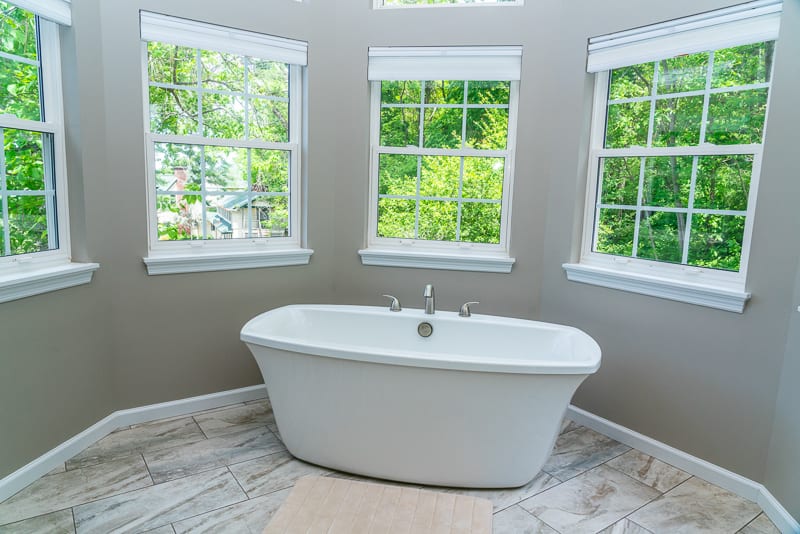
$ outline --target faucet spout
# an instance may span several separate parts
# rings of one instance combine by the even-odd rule
[[[425,299],[425,314],[435,314],[435,294],[434,289],[432,284],[426,284],[423,295]]]

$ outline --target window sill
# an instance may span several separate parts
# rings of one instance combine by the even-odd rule
[[[67,263],[62,265],[45,267],[31,266],[27,268],[21,266],[14,272],[5,272],[0,275],[0,303],[11,301],[39,294],[50,292],[91,282],[94,271],[100,267],[98,263]]]
[[[568,280],[621,290],[733,312],[742,313],[746,302],[751,297],[750,293],[729,288],[681,281],[665,278],[636,273],[622,272],[610,269],[582,264],[571,264],[567,263],[562,265],[567,275]]]
[[[297,248],[253,252],[219,253],[162,254],[153,254],[143,259],[149,275],[157,275],[242,269],[283,266],[304,265],[309,263],[313,250],[309,249]]]
[[[466,271],[510,273],[515,260],[505,255],[469,254],[451,254],[436,252],[367,248],[358,251],[363,265],[420,268]]]

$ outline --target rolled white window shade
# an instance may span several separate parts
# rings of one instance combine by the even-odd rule
[[[249,31],[236,29],[143,11],[140,11],[141,39],[145,41],[156,41],[175,45],[256,57],[273,61],[303,66],[307,65],[307,42],[266,35]]]
[[[369,51],[368,80],[462,80],[507,81],[520,80],[522,50],[521,46],[489,46],[485,47],[371,47]]]
[[[70,0],[11,0],[10,3],[24,9],[32,12],[41,17],[66,26],[71,26],[71,5]]]
[[[587,72],[599,72],[621,67],[669,58],[676,56],[778,39],[782,0],[759,0],[740,5],[631,30],[596,37],[589,40]]]

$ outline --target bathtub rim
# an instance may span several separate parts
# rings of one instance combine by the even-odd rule
[[[384,349],[378,355],[372,346],[364,347],[328,342],[324,344],[302,342],[295,337],[258,334],[256,325],[270,315],[297,309],[327,311],[343,310],[366,314],[374,314],[391,317],[396,314],[383,307],[327,304],[294,304],[275,308],[256,315],[241,328],[240,339],[249,345],[280,349],[288,352],[370,363],[402,366],[465,371],[519,374],[578,374],[591,375],[599,369],[601,362],[601,349],[593,338],[581,330],[572,326],[501,316],[474,314],[469,319],[459,318],[457,312],[437,311],[435,315],[425,315],[422,309],[405,308],[401,313],[422,320],[472,321],[477,323],[514,324],[527,327],[535,326],[570,332],[578,337],[589,353],[586,359],[578,361],[534,360],[524,361],[496,358],[477,360],[450,354],[446,355],[430,352]]]

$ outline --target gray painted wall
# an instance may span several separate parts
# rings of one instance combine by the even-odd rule
[[[1,476],[113,410],[259,383],[258,369],[237,336],[242,323],[260,311],[293,302],[382,303],[381,292],[397,294],[407,307],[420,307],[423,284],[435,283],[439,308],[454,309],[464,300],[480,300],[479,312],[574,324],[592,334],[604,349],[603,367],[579,391],[574,402],[586,409],[754,479],[763,481],[785,350],[790,294],[784,289],[794,284],[800,217],[788,192],[797,190],[797,179],[787,170],[793,162],[790,141],[798,115],[792,97],[800,83],[795,67],[796,40],[780,41],[748,286],[755,296],[742,315],[565,281],[561,263],[576,259],[584,198],[591,77],[584,73],[586,38],[732,4],[732,0],[685,0],[649,4],[645,11],[636,0],[543,0],[512,8],[439,9],[374,12],[370,0],[292,2],[271,0],[255,10],[247,0],[129,0],[114,2],[74,0],[76,61],[79,120],[71,129],[73,197],[77,251],[103,265],[91,285],[0,306],[0,320],[15,332],[3,354],[3,378],[8,365],[31,382],[45,371],[32,363],[48,357],[47,346],[59,344],[59,335],[37,335],[34,343],[16,332],[61,306],[70,320],[60,329],[74,376],[92,376],[91,385],[73,395],[74,384],[53,375],[48,393],[71,416],[61,427],[32,430],[31,419],[59,420],[35,388],[0,389],[3,401],[12,398],[19,408],[18,416],[0,415],[0,428],[14,435],[14,447],[0,454]],[[309,41],[308,245],[315,250],[310,266],[148,277],[141,261],[147,249],[138,18],[140,8]],[[368,113],[367,48],[372,45],[461,45],[466,44],[515,44],[524,46],[511,244],[517,262],[511,274],[467,273],[362,266],[356,251],[364,246],[367,211]],[[783,34],[800,33],[796,0],[789,0]],[[793,457],[786,466],[774,453],[777,468],[798,467]]]

